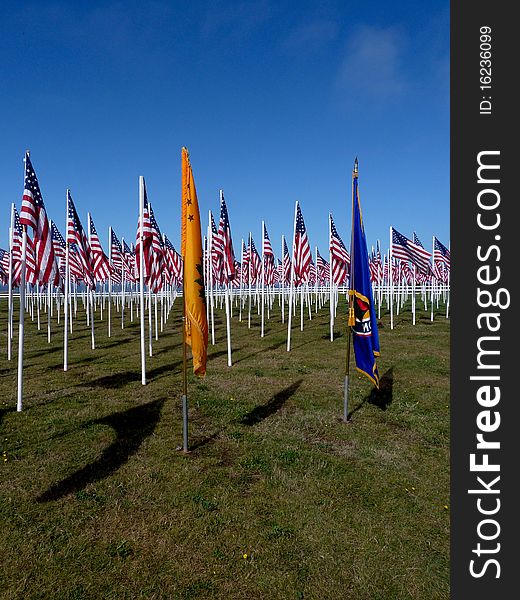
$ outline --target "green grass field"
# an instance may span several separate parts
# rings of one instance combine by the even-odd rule
[[[346,340],[345,303],[340,304],[336,341],[328,340],[328,306],[299,330],[299,314],[294,324],[292,352],[286,352],[286,325],[282,325],[277,304],[262,340],[256,313],[251,329],[234,314],[232,325],[234,366],[227,368],[224,312],[216,311],[216,346],[209,345],[208,376],[200,381],[189,374],[190,454],[175,449],[182,444],[181,388],[182,384],[181,303],[178,299],[151,358],[147,358],[149,385],[141,386],[138,322],[122,330],[116,313],[112,338],[107,337],[105,321],[96,321],[97,350],[92,350],[83,312],[70,341],[69,372],[63,373],[62,326],[48,346],[45,329],[38,333],[34,322],[27,318],[24,411],[16,413],[16,342],[13,361],[6,361],[6,301],[0,303],[2,356],[0,360],[0,598],[5,599],[301,599],[448,599],[449,590],[449,322],[440,311],[433,323],[424,311],[412,327],[410,310],[397,317],[395,330],[390,331],[388,314],[382,315],[380,371],[382,392],[374,395],[370,381],[351,369],[351,424],[341,422]]]

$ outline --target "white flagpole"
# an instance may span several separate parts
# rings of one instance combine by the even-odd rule
[[[335,303],[335,295],[333,285],[333,262],[331,243],[332,236],[331,231],[331,215],[329,212],[329,281],[330,313],[330,341],[332,342],[334,339],[334,325]]]
[[[394,326],[393,313],[393,276],[392,269],[393,271],[392,242],[392,226],[390,226],[390,239],[389,258],[388,273],[390,289],[390,324],[392,330]]]
[[[209,211],[209,224],[208,231],[209,235],[208,239],[209,259],[210,264],[209,271],[210,274],[209,279],[209,289],[210,303],[209,310],[210,308],[212,345],[215,345],[214,313],[214,291],[213,268],[212,260],[213,238],[213,234],[211,226],[211,211]]]
[[[224,286],[226,319],[227,341],[228,363],[229,368],[232,366],[231,347],[231,342],[230,319],[230,304],[229,297],[230,293],[229,288],[229,281],[225,281]],[[220,204],[222,207],[223,199],[223,190],[220,190]]]
[[[25,224],[23,225],[22,244],[22,257],[20,289],[20,306],[19,329],[18,363],[17,412],[22,411],[23,383],[23,365],[24,343],[24,327],[25,305],[25,290],[26,284],[25,280],[26,270],[27,229]]]
[[[248,270],[249,278],[248,276],[249,282],[249,287],[248,310],[248,328],[252,327],[251,326],[251,308],[252,280],[251,282],[252,276],[251,268],[252,264],[252,247],[251,245],[252,235],[250,231],[249,236],[249,253]]]
[[[94,319],[94,295],[93,290],[89,288],[89,294],[87,300],[87,302],[90,307],[90,316],[91,338],[91,345],[92,349],[95,349]],[[91,245],[91,228],[90,224],[91,220],[90,217],[90,213],[87,213],[88,239],[90,247]],[[92,277],[95,285],[94,273],[92,273]]]
[[[52,306],[51,297],[51,286],[50,280],[47,284],[47,323],[48,339],[48,343],[51,343],[51,304]]]
[[[121,239],[121,297],[121,328],[124,329],[124,321],[125,299],[125,284],[124,253],[124,236]]]
[[[111,273],[109,273],[108,284],[108,337],[111,338],[111,300],[112,284],[112,280]],[[113,227],[109,226],[108,256],[109,264],[112,267],[112,228]]]
[[[210,308],[209,303],[210,299],[209,278],[209,241],[210,229],[211,227],[209,223],[207,227],[207,232],[203,239],[203,250],[204,280],[207,284],[205,285],[206,303],[206,316],[208,325],[210,321]]]
[[[318,260],[317,262],[318,254],[318,249],[316,245],[315,247],[315,312],[317,315],[318,309],[318,278],[319,280],[318,271]]]
[[[284,243],[285,239],[283,234],[281,237],[281,241],[282,271],[282,275],[280,284],[281,286],[281,313],[282,325],[285,321],[285,280],[285,266]]]
[[[68,335],[69,331],[70,307],[70,272],[69,256],[70,250],[68,241],[66,241],[65,270],[64,306],[64,371],[68,371]],[[69,238],[67,234],[65,238]]]
[[[140,285],[140,327],[141,356],[142,378],[142,385],[146,385],[146,367],[145,344],[145,327],[144,294],[144,275],[143,236],[144,201],[144,177],[140,175],[139,180],[139,227],[140,249],[140,254],[139,258],[140,264],[140,271],[139,275]]]
[[[244,249],[243,237],[241,240],[241,261],[240,284],[239,307],[239,320],[241,323],[242,319],[242,305],[243,287],[243,283],[244,267],[243,263],[244,257],[243,249]]]
[[[290,351],[291,347],[291,329],[293,308],[292,305],[293,301],[294,283],[294,259],[296,223],[297,211],[298,205],[298,201],[296,201],[295,206],[295,211],[293,232],[292,253],[291,265],[290,274],[290,293],[289,298],[288,321],[287,350]]]
[[[265,250],[264,246],[265,232],[265,223],[262,219],[262,260],[261,275],[262,279],[261,286],[261,337],[264,337],[264,324],[265,302]]]
[[[9,269],[8,292],[8,360],[11,360],[12,354],[13,322],[13,270],[14,266],[13,257],[13,241],[14,219],[14,203],[11,204],[11,222],[9,232]]]
[[[431,282],[431,300],[430,298],[431,306],[431,321],[435,320],[434,319],[434,281],[435,277],[433,276],[432,275]],[[433,236],[432,239],[432,260],[435,248],[435,236]]]

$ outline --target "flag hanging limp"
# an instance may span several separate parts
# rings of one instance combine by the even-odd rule
[[[353,343],[357,371],[358,370],[364,374],[379,388],[379,376],[375,357],[379,356],[380,352],[377,324],[372,292],[367,248],[358,191],[358,181],[357,158],[353,174],[353,194],[351,254],[351,262],[349,326],[352,326]]]
[[[208,326],[206,316],[206,304],[204,282],[202,238],[201,233],[200,216],[193,174],[187,149],[182,147],[182,208],[181,231],[181,253],[184,265],[183,290],[183,297],[185,305],[185,343],[191,346],[193,361],[193,371],[196,375],[205,376],[206,368],[208,333]]]

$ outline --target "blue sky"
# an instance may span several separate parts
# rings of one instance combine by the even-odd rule
[[[449,239],[449,2],[309,2],[260,1],[158,2],[3,2],[0,26],[1,85],[0,106],[0,246],[6,248],[11,201],[20,206],[23,187],[23,154],[29,148],[48,213],[64,234],[66,187],[70,189],[83,224],[90,210],[103,242],[111,224],[118,236],[133,242],[137,224],[139,175],[145,176],[149,198],[162,231],[179,247],[180,238],[180,147],[189,148],[204,226],[209,208],[218,216],[220,189],[224,189],[236,253],[251,229],[258,248],[264,218],[273,244],[279,250],[281,234],[291,239],[296,199],[300,201],[312,248],[317,244],[324,257],[328,251],[328,211],[332,212],[340,234],[349,246],[352,165],[356,155],[359,160],[359,187],[368,245],[380,239],[387,248],[390,224],[410,238],[415,230],[427,248],[434,234],[447,246]]]

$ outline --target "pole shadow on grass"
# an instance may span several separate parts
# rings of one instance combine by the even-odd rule
[[[393,366],[384,373],[384,374],[380,379],[379,389],[374,387],[368,396],[363,399],[348,415],[348,419],[350,419],[354,413],[361,409],[366,402],[370,403],[378,407],[382,410],[386,410],[393,400]]]
[[[152,434],[158,422],[164,399],[159,399],[152,402],[85,423],[82,428],[97,424],[106,425],[113,428],[116,433],[116,440],[106,448],[98,459],[75,472],[61,481],[54,484],[35,499],[40,503],[54,501],[83,489],[89,484],[96,482],[109,476],[116,471],[136,453],[144,440]]]
[[[141,381],[142,375],[140,370],[124,371],[104,376],[78,384],[79,387],[114,389],[121,388],[130,383]],[[182,365],[182,361],[178,361],[174,363],[170,363],[151,369],[147,369],[146,376],[148,382],[157,379],[164,374],[169,372],[174,375],[176,367]]]
[[[250,426],[255,425],[280,410],[288,399],[295,393],[303,381],[303,379],[300,379],[281,391],[274,395],[267,403],[256,407],[242,418],[241,423]]]

